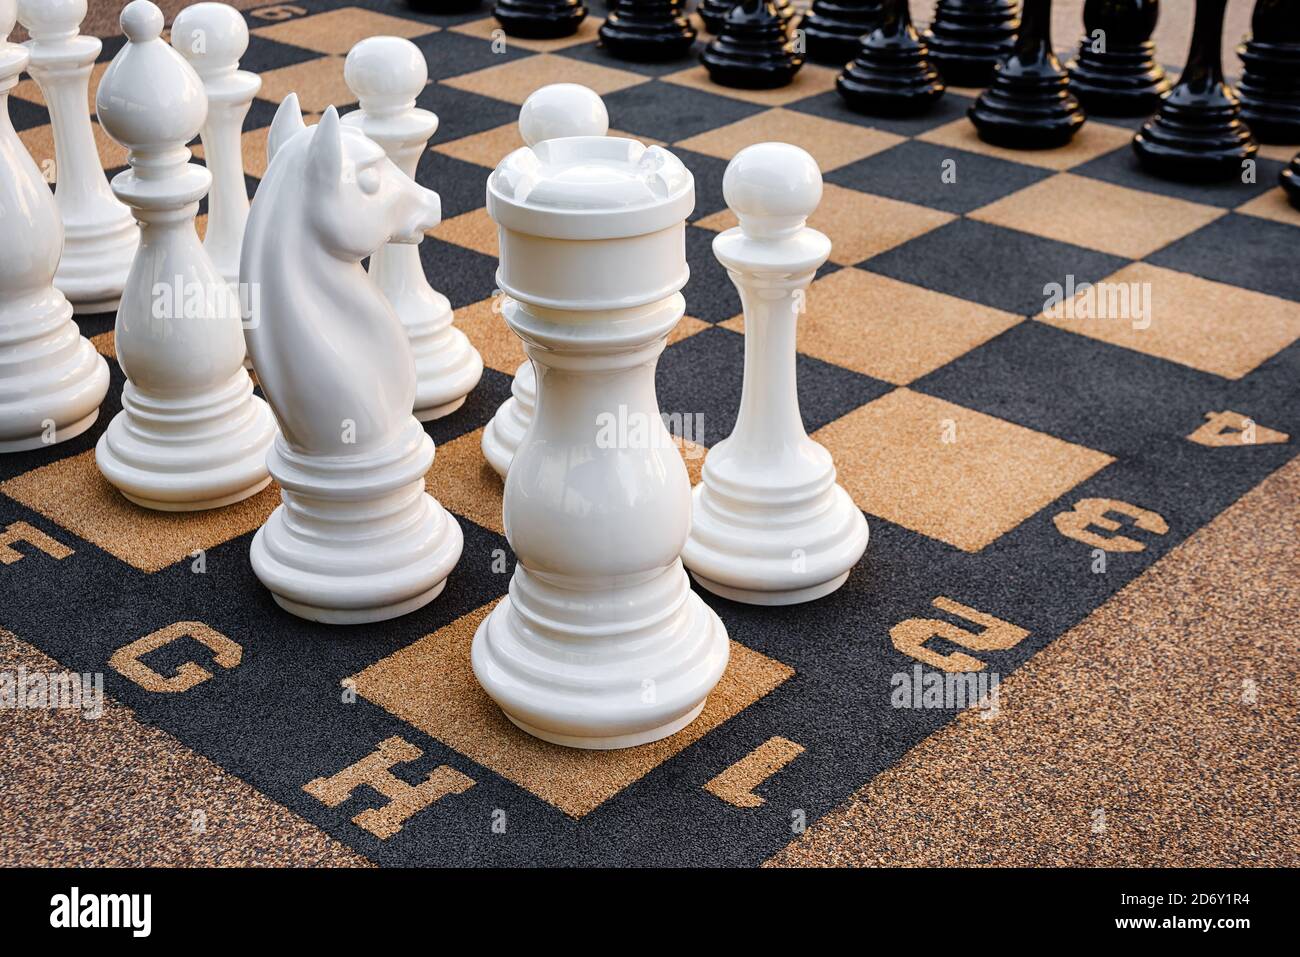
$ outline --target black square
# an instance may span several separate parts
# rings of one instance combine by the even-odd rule
[[[490,171],[483,167],[431,150],[426,150],[422,155],[416,169],[416,181],[439,194],[442,206],[442,218],[446,220],[484,206],[486,201],[486,184]]]
[[[532,54],[515,45],[507,44],[499,52],[490,41],[453,31],[445,31],[420,37],[411,40],[425,56],[430,79],[435,81],[466,74],[519,59]]]
[[[974,100],[948,91],[928,112],[920,116],[894,118],[863,115],[850,109],[837,91],[831,90],[800,101],[788,108],[812,115],[905,136],[914,136],[963,117]]]
[[[735,122],[764,111],[762,107],[729,98],[701,92],[687,87],[653,80],[604,96],[612,127],[670,143]]]
[[[1023,316],[1036,315],[1044,307],[1046,285],[1073,275],[1077,282],[1094,282],[1118,270],[1126,260],[1080,247],[968,219],[959,219],[859,264],[861,268],[922,287],[977,302]]]
[[[444,143],[506,124],[517,122],[519,108],[512,104],[459,89],[440,83],[428,85],[417,98],[417,106],[434,112],[439,118],[439,127],[434,138],[433,143]]]
[[[657,371],[657,389],[661,412],[671,416],[669,422],[691,423],[689,439],[710,447],[728,436],[734,428],[740,402],[744,360],[744,335],[720,327],[700,332],[669,347],[660,358]],[[806,431],[811,432],[894,389],[892,385],[798,353],[796,363],[800,409]]]
[[[1131,188],[1213,206],[1232,208],[1250,200],[1274,187],[1283,164],[1272,160],[1256,158],[1255,182],[1251,184],[1242,183],[1239,176],[1221,183],[1187,183],[1160,179],[1142,169],[1131,144],[1110,152],[1071,169],[1073,173]]]
[[[722,189],[722,183],[727,165],[727,161],[681,148],[673,148],[673,152],[691,172],[695,180],[696,206],[687,221],[693,222],[721,210],[726,206]]]
[[[321,53],[282,43],[254,34],[250,34],[248,47],[239,64],[240,69],[257,73],[267,72],[271,70],[321,58]]]
[[[1300,247],[1300,228],[1284,223],[1233,213],[1229,213],[1147,257],[1151,263],[1295,301],[1300,301],[1300,268],[1296,249]]]
[[[969,212],[1053,175],[1051,171],[952,148],[913,140],[832,171],[825,176],[826,181],[845,187],[954,213]]]
[[[683,291],[687,314],[708,322],[722,322],[740,313],[741,305],[738,295],[726,271],[713,254],[712,245],[716,232],[689,224],[686,228],[686,252],[691,276]]]
[[[495,276],[498,263],[497,259],[458,245],[427,236],[420,245],[420,256],[425,273],[431,285],[446,296],[454,310],[492,296],[496,286]]]
[[[31,102],[14,96],[10,96],[8,102],[10,118],[15,130],[20,132],[49,123],[50,119],[47,109],[43,104]]]
[[[705,41],[697,40],[686,55],[678,59],[666,62],[647,63],[621,59],[613,55],[596,41],[565,48],[554,52],[560,55],[611,68],[629,71],[652,77],[658,77],[681,71],[684,66],[698,62],[699,54],[706,45]]]

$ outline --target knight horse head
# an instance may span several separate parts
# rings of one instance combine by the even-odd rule
[[[252,202],[242,250],[240,277],[258,307],[246,336],[256,370],[291,448],[316,455],[350,455],[374,449],[393,439],[410,418],[415,394],[414,366],[404,326],[359,263],[388,242],[415,243],[441,219],[439,195],[418,185],[387,158],[382,148],[357,130],[343,125],[331,105],[315,127],[305,127],[295,94],[289,94],[276,113],[268,139],[268,169]]]

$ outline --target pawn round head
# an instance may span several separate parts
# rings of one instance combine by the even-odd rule
[[[391,36],[374,36],[362,40],[353,46],[347,55],[344,66],[345,83],[357,96],[362,109],[370,113],[382,113],[411,108],[428,81],[427,63],[421,50],[409,40]]]
[[[770,142],[749,146],[737,153],[728,165],[723,179],[723,192],[726,203],[737,215],[745,232],[755,236],[786,232],[801,227],[818,206],[823,190],[821,173],[815,160],[803,149],[786,143]]]
[[[18,5],[18,19],[34,37],[47,38],[76,35],[81,22],[87,14],[87,0],[19,0]],[[14,0],[3,0],[0,4],[0,33],[7,34],[13,27],[12,19],[8,25],[8,30],[4,29],[8,13],[14,7]]]
[[[599,95],[587,87],[570,83],[561,83],[545,86],[535,91],[525,100],[520,112],[519,129],[524,142],[530,147],[550,139],[584,136],[604,136],[608,133],[609,123],[607,110]]]
[[[239,11],[224,3],[202,2],[185,8],[174,19],[171,34],[171,45],[186,58],[201,75],[211,75],[235,70],[249,43],[248,27]]]

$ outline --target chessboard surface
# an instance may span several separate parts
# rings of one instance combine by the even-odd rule
[[[1128,145],[1138,122],[1091,120],[1066,149],[1022,154],[982,144],[964,115],[977,91],[953,90],[923,119],[873,120],[847,112],[833,90],[834,71],[809,64],[789,88],[755,93],[713,87],[695,61],[652,67],[612,61],[595,44],[596,12],[565,41],[504,40],[486,13],[423,17],[392,1],[301,0],[246,9],[252,40],[242,66],[263,75],[243,141],[250,191],[264,171],[266,131],[280,98],[297,91],[305,113],[356,107],[341,70],[348,48],[374,33],[409,37],[427,56],[431,80],[418,102],[441,118],[416,178],[441,194],[445,220],[421,244],[422,262],[489,367],[463,409],[427,426],[438,447],[428,487],[461,521],[466,549],[442,596],[416,613],[378,625],[340,629],[310,624],[279,611],[248,565],[249,540],[279,500],[275,487],[230,508],[179,516],[128,505],[95,470],[93,445],[121,404],[110,314],[77,318],[111,366],[114,382],[95,428],[62,446],[0,457],[0,671],[102,673],[111,704],[97,721],[58,711],[0,710],[0,863],[666,864],[853,863],[1297,863],[1300,707],[1294,648],[1300,382],[1300,218],[1275,183],[1293,148],[1264,147],[1249,182],[1187,187],[1141,174]],[[801,414],[872,527],[867,556],[837,593],[809,605],[763,609],[704,595],[730,630],[732,662],[698,722],[662,742],[618,752],[580,752],[538,742],[509,725],[472,678],[468,647],[476,625],[506,592],[513,560],[501,526],[501,482],[483,460],[479,440],[524,354],[498,314],[495,229],[483,208],[486,175],[518,141],[518,104],[539,85],[581,82],[603,95],[615,131],[672,147],[696,176],[697,205],[688,228],[687,313],[658,363],[658,391],[696,481],[704,450],[730,433],[739,401],[744,345],[739,299],[709,245],[732,222],[720,190],[726,161],[747,144],[780,138],[809,150],[826,177],[823,204],[811,222],[835,242],[801,317],[798,364]],[[1000,681],[996,709],[927,705],[919,688],[958,671]],[[13,121],[40,166],[53,159],[53,138],[38,88],[26,78],[10,98]],[[105,169],[120,170],[126,156],[95,127]],[[94,81],[121,44],[108,39]],[[1050,312],[1053,282],[1069,306]]]

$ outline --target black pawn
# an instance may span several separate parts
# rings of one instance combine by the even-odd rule
[[[716,36],[721,33],[722,23],[728,13],[738,4],[739,0],[701,0],[697,12],[707,32]],[[781,17],[784,21],[789,22],[794,15],[795,11],[791,0],[773,0]]]
[[[779,15],[772,0],[743,0],[729,11],[723,21],[720,33],[701,54],[701,60],[707,69],[711,80],[720,85],[737,88],[766,89],[784,86],[790,83],[803,63],[803,57],[795,52],[789,36],[788,22]]]
[[[890,116],[918,115],[929,109],[945,91],[942,81],[928,58],[928,51],[911,22],[909,0],[885,0],[882,26],[861,39],[858,56],[847,65],[837,81],[838,92],[854,110],[871,115]]]
[[[1241,116],[1258,140],[1265,143],[1300,143],[1300,6],[1292,0],[1257,0],[1252,17],[1252,33],[1237,50],[1245,68],[1237,89],[1241,104]]]
[[[1287,195],[1292,205],[1300,210],[1300,154],[1297,154],[1291,161],[1289,165],[1282,170],[1279,177],[1280,183]]]
[[[875,30],[882,22],[882,0],[814,0],[810,12],[803,17],[799,27],[804,33],[806,56],[812,61],[841,67],[857,55],[861,38]]]
[[[1053,52],[1050,32],[1051,0],[1025,0],[1020,31],[1012,53],[997,65],[991,87],[981,95],[968,113],[981,138],[996,145],[1019,149],[1048,149],[1065,145],[1086,121],[1078,100],[1069,92],[1067,75]]]
[[[662,62],[681,58],[688,54],[697,34],[682,12],[683,0],[615,0],[610,13],[598,31],[601,45],[619,59],[643,62]]]
[[[507,35],[526,39],[552,39],[573,35],[588,13],[581,0],[498,0],[493,9],[493,14]]]
[[[1070,87],[1090,115],[1113,116],[1150,116],[1172,85],[1163,68],[1156,63],[1151,39],[1158,17],[1158,0],[1086,0],[1083,16],[1085,31],[1076,59],[1069,65]]]
[[[1178,82],[1155,116],[1148,120],[1132,142],[1142,166],[1155,175],[1172,179],[1208,181],[1241,175],[1244,163],[1254,157],[1259,147],[1241,118],[1238,96],[1223,80],[1220,51],[1226,0],[1197,0],[1194,29],[1186,66]]]
[[[939,0],[933,19],[924,36],[932,60],[948,86],[986,87],[991,80],[996,65],[1012,51],[1016,34],[1020,25],[1014,0]]]

